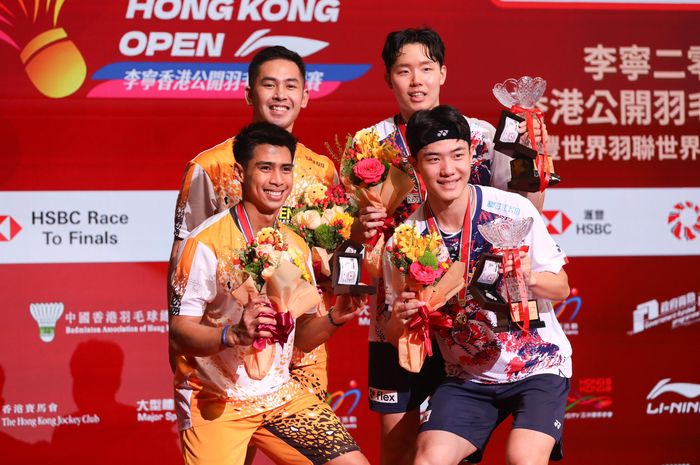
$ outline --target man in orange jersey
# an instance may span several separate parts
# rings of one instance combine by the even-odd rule
[[[325,316],[318,316],[314,307],[296,320],[296,328],[286,325],[285,338],[273,337],[272,327],[281,333],[280,325],[270,314],[271,304],[265,295],[260,295],[243,304],[231,293],[228,278],[240,264],[236,259],[239,251],[254,243],[259,232],[281,235],[280,242],[287,245],[289,255],[299,257],[297,265],[313,278],[310,252],[304,240],[279,221],[278,214],[292,189],[296,141],[289,132],[273,124],[263,122],[250,124],[236,136],[233,147],[238,157],[234,169],[241,184],[241,201],[234,207],[210,217],[192,231],[176,255],[170,303],[170,353],[174,360],[176,408],[184,458],[186,465],[220,464],[243,465],[249,443],[257,446],[278,463],[290,464],[337,465],[368,463],[329,405],[291,377],[289,367],[295,342],[306,351],[326,341],[341,325],[355,317],[364,306],[363,299],[341,296]],[[272,366],[266,376],[258,380],[249,377],[243,360],[257,338],[273,338],[275,350]]]
[[[204,151],[188,163],[177,203],[175,219],[175,236],[171,256],[171,272],[179,244],[192,230],[210,216],[233,207],[241,199],[241,185],[234,172],[235,157],[232,138],[214,147]],[[253,110],[253,122],[269,122],[291,132],[301,109],[307,107],[309,93],[305,86],[305,65],[298,54],[279,45],[261,50],[254,56],[249,66],[249,85],[246,89],[246,100]],[[294,184],[290,195],[280,213],[280,219],[285,222],[291,219],[291,207],[305,188],[312,184],[320,183],[329,187],[337,181],[337,174],[331,159],[315,153],[301,144],[297,144],[294,166]],[[326,354],[325,345],[321,345],[313,351],[307,354],[297,351],[292,362],[292,376],[314,391],[320,398],[325,399],[327,386]],[[325,313],[325,308],[321,306],[318,313]]]

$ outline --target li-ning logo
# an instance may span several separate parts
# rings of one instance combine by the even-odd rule
[[[667,221],[671,228],[671,232],[678,240],[694,240],[700,232],[700,206],[688,201],[676,203],[668,216]]]
[[[447,135],[448,131],[449,130],[438,130],[436,136],[439,137],[443,137]]]
[[[671,383],[671,378],[665,378],[658,382],[650,392],[647,397],[648,402],[647,407],[647,414],[651,415],[666,414],[689,414],[694,413],[696,414],[700,412],[700,401],[683,401],[666,403],[662,401],[657,403],[650,402],[663,394],[672,393],[685,397],[687,399],[693,399],[700,396],[700,384],[677,382]]]
[[[276,45],[283,45],[296,52],[302,57],[306,57],[315,53],[327,47],[329,43],[324,41],[297,36],[266,36],[272,29],[260,29],[251,34],[235,53],[234,56],[239,57],[244,57],[261,48]]]

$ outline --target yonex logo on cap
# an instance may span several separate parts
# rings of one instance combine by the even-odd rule
[[[441,130],[437,131],[436,136],[437,137],[443,137],[447,135],[449,131],[446,128],[445,130]]]

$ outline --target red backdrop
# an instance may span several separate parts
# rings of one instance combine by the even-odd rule
[[[258,46],[276,42],[293,45],[306,56],[312,98],[294,128],[307,146],[324,153],[324,144],[393,114],[397,107],[384,82],[380,51],[387,31],[429,24],[446,41],[448,76],[441,98],[469,115],[496,123],[500,109],[490,87],[506,78],[537,74],[549,81],[543,102],[561,185],[548,191],[544,216],[553,234],[572,259],[567,269],[576,294],[556,308],[574,346],[574,374],[565,430],[567,463],[699,463],[700,364],[697,358],[700,234],[700,43],[697,33],[699,3],[636,6],[594,2],[434,1],[240,0],[145,0],[40,2],[36,16],[33,1],[0,0],[0,144],[0,267],[4,323],[0,328],[0,448],[9,463],[64,463],[115,462],[127,453],[133,463],[179,463],[166,344],[165,261],[170,247],[174,203],[185,163],[200,151],[233,135],[252,115],[241,98],[247,62]],[[378,462],[378,418],[368,411],[366,394],[367,320],[363,318],[340,331],[330,343],[330,400],[373,463]],[[485,463],[503,463],[504,427],[486,450]]]

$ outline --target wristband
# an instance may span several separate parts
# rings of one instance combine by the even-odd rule
[[[228,347],[227,339],[227,335],[229,330],[231,326],[232,325],[228,324],[223,327],[221,334],[220,340],[221,346]]]
[[[331,307],[328,312],[327,315],[328,319],[333,326],[336,327],[340,327],[344,325],[344,323],[339,323],[335,322],[332,316],[332,312],[334,309],[335,308]]]

